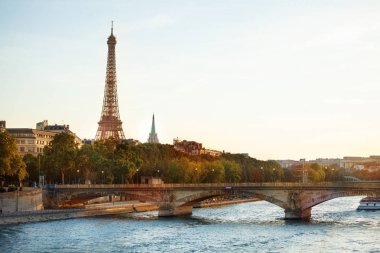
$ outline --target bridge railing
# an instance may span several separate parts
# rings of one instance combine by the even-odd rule
[[[97,189],[102,188],[106,189],[119,188],[199,188],[219,188],[226,187],[224,188],[245,187],[355,187],[353,188],[361,187],[359,188],[368,187],[380,187],[380,182],[366,182],[333,182],[311,183],[284,182],[246,183],[221,183],[183,184],[71,184],[61,185],[57,184],[51,185],[46,185],[46,189],[71,189],[75,188],[86,189]]]

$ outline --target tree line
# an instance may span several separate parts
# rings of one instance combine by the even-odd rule
[[[323,167],[318,164],[306,164],[284,169],[276,161],[261,161],[243,154],[236,154],[224,153],[219,157],[214,157],[207,155],[192,156],[175,150],[172,145],[162,144],[143,144],[137,145],[125,143],[119,143],[111,139],[96,142],[92,145],[84,145],[79,149],[72,135],[64,132],[57,134],[49,145],[45,146],[42,154],[36,157],[30,154],[26,155],[21,159],[17,152],[17,147],[14,140],[4,130],[0,136],[0,151],[1,159],[0,176],[7,181],[20,182],[24,181],[31,185],[39,180],[39,175],[44,175],[47,183],[71,184],[96,183],[112,184],[129,183],[139,183],[142,177],[159,177],[166,183],[209,183],[232,182],[297,182],[302,180],[302,173],[306,172],[309,181],[315,182],[343,180],[344,171],[336,167]]]

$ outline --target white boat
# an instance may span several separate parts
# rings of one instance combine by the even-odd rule
[[[360,202],[360,204],[357,210],[380,210],[380,198],[378,197],[364,197]]]

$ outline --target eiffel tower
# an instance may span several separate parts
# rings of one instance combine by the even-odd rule
[[[108,46],[108,54],[107,63],[106,78],[102,111],[100,121],[97,123],[99,124],[95,139],[98,140],[104,140],[110,138],[117,140],[124,140],[125,138],[119,113],[117,92],[116,71],[115,49],[116,43],[116,39],[113,33],[113,21],[112,23],[111,30],[111,34],[108,38],[107,42]]]

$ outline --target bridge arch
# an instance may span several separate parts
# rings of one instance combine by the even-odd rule
[[[303,207],[304,209],[311,208],[320,204],[328,201],[334,199],[344,197],[361,196],[365,196],[369,195],[368,192],[354,191],[331,191],[333,192],[328,192],[317,197],[311,197],[306,203]]]
[[[186,206],[193,205],[202,201],[208,199],[215,197],[230,195],[238,195],[243,193],[251,195],[251,196],[259,199],[273,204],[283,209],[289,208],[289,205],[284,201],[280,199],[273,196],[264,194],[259,192],[249,191],[225,191],[215,190],[213,191],[205,191],[178,199],[175,201],[182,203],[182,204],[178,206]]]

